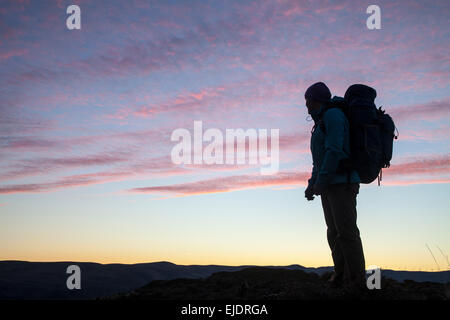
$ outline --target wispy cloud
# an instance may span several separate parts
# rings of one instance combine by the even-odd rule
[[[420,158],[415,160],[397,164],[395,163],[390,166],[386,171],[388,175],[397,176],[414,176],[417,174],[436,174],[443,175],[450,174],[450,155],[442,155],[438,156],[433,156]]]
[[[182,195],[184,196],[210,193],[229,192],[239,190],[262,187],[285,185],[298,185],[304,182],[308,177],[308,173],[290,172],[281,172],[273,176],[251,175],[244,175],[218,178],[199,181],[189,183],[177,184],[165,186],[161,186],[137,188],[128,191],[132,193],[157,193]]]
[[[310,123],[305,123],[306,110],[298,107],[304,105],[303,93],[308,85],[319,80],[327,82],[334,94],[342,95],[349,84],[362,82],[375,86],[381,97],[391,97],[389,111],[400,130],[400,141],[434,142],[439,149],[448,138],[448,129],[441,124],[450,116],[449,98],[442,94],[449,85],[450,60],[444,53],[449,46],[445,41],[450,7],[446,1],[431,7],[423,3],[400,1],[383,3],[383,31],[370,33],[364,28],[365,4],[357,4],[353,1],[250,1],[227,3],[219,11],[216,5],[200,2],[170,4],[135,0],[125,5],[112,1],[106,10],[96,10],[103,5],[96,2],[81,1],[85,13],[82,33],[70,32],[70,42],[65,27],[55,28],[64,12],[65,2],[43,2],[39,7],[33,2],[5,2],[1,7],[0,29],[0,143],[2,149],[0,175],[3,180],[31,177],[22,190],[59,190],[67,185],[49,176],[63,171],[69,178],[72,170],[100,171],[102,167],[114,177],[134,179],[137,173],[166,176],[170,187],[170,177],[192,173],[222,172],[236,175],[252,166],[174,166],[170,161],[170,132],[179,127],[192,128],[193,120],[203,120],[207,127],[224,128],[280,128],[280,163],[302,168],[310,165],[309,149]],[[418,174],[435,174],[429,169],[418,169],[412,164],[394,164],[385,174],[397,177]],[[268,181],[272,186],[287,179],[283,172],[279,178],[247,178],[236,184],[236,188],[249,188]],[[438,172],[446,173],[445,165],[432,162]],[[418,97],[418,92],[423,94],[420,104],[408,103]],[[34,178],[48,182],[40,189]],[[93,184],[103,180],[93,179],[81,185]],[[225,191],[209,182],[212,190]],[[229,177],[228,186],[233,191],[233,180]],[[417,153],[410,148],[403,153]]]
[[[29,160],[24,160],[19,162],[18,166],[14,169],[1,174],[0,175],[0,181],[8,180],[18,178],[40,174],[42,175],[46,175],[53,172],[73,168],[87,167],[91,168],[97,166],[109,165],[123,162],[129,159],[129,154],[125,152],[117,152],[113,153],[103,153],[95,155],[54,158],[36,158]]]
[[[440,119],[444,117],[450,116],[450,99],[447,99],[439,101],[433,101],[426,103],[407,106],[403,106],[390,109],[389,112],[393,118],[400,121],[421,120],[433,120]]]
[[[156,186],[131,189],[127,191],[133,193],[156,194],[170,194],[178,196],[183,196],[212,193],[237,191],[238,190],[275,186],[295,185],[299,186],[306,185],[310,176],[310,172],[284,171],[272,176],[252,175],[243,175],[217,178],[185,183],[162,186]],[[384,177],[388,176],[387,185],[404,185],[428,183],[446,183],[450,182],[450,156],[446,155],[444,156],[436,156],[398,164],[394,164],[388,169],[384,169]],[[393,180],[389,178],[391,176],[395,176],[398,178],[409,178],[409,180],[399,179]],[[431,177],[420,177],[424,174],[431,174]],[[438,177],[433,177],[432,174],[438,174]]]
[[[108,182],[117,181],[124,177],[128,176],[128,173],[116,172],[112,173],[100,173],[76,175],[66,177],[55,181],[43,183],[32,183],[0,186],[0,194],[27,193],[33,193],[52,192],[67,188],[82,186],[86,186],[94,184],[106,183]]]

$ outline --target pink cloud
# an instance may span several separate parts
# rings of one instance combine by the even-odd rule
[[[429,129],[415,128],[406,128],[406,130],[402,129],[399,137],[400,141],[412,141],[419,142],[423,141],[430,142],[444,141],[448,141],[448,137],[450,136],[450,128],[444,124],[440,126],[436,126],[436,128]]]
[[[414,105],[410,106],[404,106],[400,107],[390,108],[388,112],[390,113],[395,120],[405,121],[416,120],[433,120],[440,119],[450,115],[450,99],[445,99],[440,101],[432,101],[427,103]]]
[[[444,178],[446,177],[440,178],[439,177],[432,179],[422,178],[418,178],[410,180],[401,180],[391,181],[387,180],[387,181],[383,179],[381,183],[384,185],[391,186],[405,186],[421,184],[443,184],[450,183],[450,178]]]
[[[101,147],[106,143],[113,143],[117,146],[143,144],[150,144],[154,145],[171,134],[168,129],[162,128],[158,130],[144,130],[117,132],[110,132],[93,135],[89,135],[67,138],[39,137],[38,135],[28,136],[6,136],[0,137],[0,141],[2,145],[3,150],[7,150],[9,153],[13,152],[34,151],[38,152],[42,151],[59,153],[61,151],[75,150],[77,148],[82,147],[86,148],[90,145]]]
[[[3,60],[9,59],[9,58],[17,56],[20,56],[28,53],[28,50],[26,49],[15,49],[5,52],[0,52],[0,61]]]
[[[418,174],[437,174],[444,175],[450,173],[450,155],[443,155],[441,156],[433,156],[426,158],[419,159],[398,164],[394,163],[387,169],[385,169],[385,173],[390,176],[395,175],[406,176]]]
[[[172,194],[178,196],[183,196],[212,193],[226,192],[272,186],[305,186],[310,176],[310,172],[283,171],[271,176],[256,175],[243,175],[217,178],[192,182],[171,185],[136,188],[128,190],[128,192],[134,193],[155,194],[153,193]],[[450,175],[450,156],[445,156],[439,156],[398,164],[394,164],[389,168],[383,170],[383,179],[388,177],[387,185],[405,185],[427,183],[445,183],[450,182],[450,177],[417,177],[416,175],[429,174]],[[400,176],[400,178],[406,178],[411,177],[410,180],[401,179],[391,180],[390,176]]]
[[[184,117],[188,114],[192,115],[200,112],[204,118],[206,110],[208,119],[215,117],[222,120],[229,119],[232,112],[237,112],[241,115],[247,115],[250,113],[257,113],[258,117],[265,116],[269,119],[275,117],[283,118],[287,116],[286,111],[272,107],[266,107],[271,104],[292,106],[292,113],[300,113],[292,105],[296,102],[304,103],[303,99],[299,93],[302,88],[297,80],[293,81],[283,81],[279,79],[273,74],[270,75],[262,73],[241,81],[232,82],[215,86],[207,86],[197,91],[189,92],[184,91],[179,93],[160,102],[150,102],[147,104],[135,106],[129,105],[118,110],[114,114],[105,116],[108,118],[125,119],[131,116],[142,118],[152,118],[165,113],[171,113],[176,117]],[[269,79],[275,83],[268,83]]]
[[[58,141],[42,138],[38,138],[32,136],[28,137],[10,137],[1,139],[5,141],[4,150],[14,151],[21,150],[25,151],[38,150],[49,150],[55,148],[63,148],[64,144]]]
[[[156,159],[143,160],[132,164],[123,166],[115,169],[115,171],[89,173],[66,176],[54,181],[39,183],[35,183],[15,184],[0,186],[0,194],[29,193],[52,192],[68,188],[87,186],[133,179],[149,179],[157,177],[169,177],[174,175],[189,174],[193,172],[184,168],[175,166],[165,158],[158,158]]]
[[[87,55],[71,54],[56,60],[51,57],[30,62],[25,54],[35,44],[15,43],[3,47],[0,60],[15,57],[24,63],[21,67],[4,73],[4,86],[10,93],[8,85],[16,86],[16,95],[0,98],[1,147],[9,153],[1,158],[18,156],[25,152],[42,152],[43,156],[35,159],[53,159],[45,153],[70,151],[81,146],[104,148],[120,142],[126,144],[122,149],[135,151],[148,144],[155,150],[166,152],[161,146],[170,147],[168,135],[176,126],[191,128],[193,118],[201,114],[209,127],[252,126],[263,123],[281,127],[280,148],[283,162],[291,161],[300,154],[309,152],[309,132],[304,124],[294,125],[295,121],[303,119],[304,111],[289,106],[304,103],[303,93],[307,86],[318,78],[327,82],[335,93],[343,93],[350,83],[366,81],[380,92],[391,90],[398,97],[408,91],[427,91],[448,86],[448,57],[444,54],[449,44],[434,41],[446,34],[436,20],[418,20],[408,28],[380,33],[355,32],[354,4],[349,1],[336,3],[328,1],[280,1],[233,3],[231,13],[226,11],[216,16],[213,7],[182,4],[176,7],[162,3],[157,5],[161,12],[169,13],[172,19],[145,17],[134,19],[128,26],[129,19],[117,19],[117,27],[112,30],[114,38],[128,40],[110,43],[102,39]],[[120,133],[68,139],[41,137],[34,133],[50,129],[66,133],[77,127],[76,123],[57,128],[53,119],[43,122],[25,112],[35,108],[48,111],[58,106],[58,116],[71,103],[86,106],[101,105],[105,118],[89,120],[101,126],[101,120],[111,119],[128,120],[148,123],[158,134]],[[37,162],[8,163],[9,174],[20,176],[43,174],[62,169],[87,168],[98,165],[110,165],[147,170],[155,174],[184,174],[185,170],[174,167],[168,162],[148,163],[136,152],[121,161],[90,159],[56,157],[38,171]],[[211,83],[189,90],[183,83],[165,95],[166,88],[149,93],[144,86],[112,94],[112,86],[101,92],[93,84],[104,79],[140,81],[142,76],[153,76],[157,71],[176,78],[180,71],[190,74],[203,72],[221,74]],[[443,99],[417,105],[394,107],[389,110],[396,122],[415,120],[439,120],[449,115],[449,99]],[[400,139],[433,141],[446,139],[448,128],[419,129],[400,128]],[[414,12],[403,13],[407,4],[388,4],[386,12],[393,24],[415,21],[424,4],[414,3]],[[88,93],[68,96],[65,89],[39,98],[32,94],[63,83],[66,78],[89,88]],[[2,40],[13,41],[21,31],[1,24]],[[246,167],[186,167],[193,172],[212,170],[238,170]],[[124,6],[111,6],[103,14],[106,18],[117,17]],[[188,14],[189,11],[207,13],[201,16],[216,18],[199,20]],[[100,31],[104,21],[99,20],[90,27]],[[45,30],[56,20],[50,20],[38,30]],[[147,2],[136,3],[139,8],[150,8]],[[339,18],[334,23],[326,17]],[[61,10],[62,1],[55,4]],[[56,43],[60,40],[56,37],[52,41]]]
[[[176,171],[185,174],[186,170],[177,169],[170,159],[170,147],[175,144],[169,141],[170,130],[149,130],[76,137],[64,139],[57,139],[30,137],[6,137],[2,139],[3,149],[8,151],[8,155],[20,154],[25,151],[32,151],[44,155],[22,160],[11,160],[10,163],[0,175],[0,181],[39,175],[47,175],[54,172],[78,168],[88,168],[98,166],[120,165],[128,171],[146,173],[150,172],[161,175]],[[301,154],[308,152],[307,143],[309,139],[309,132],[299,132],[290,134],[281,134],[279,144],[282,162],[292,161],[292,155],[297,153]],[[104,148],[104,143],[114,144],[117,150],[110,152],[102,152],[90,155],[60,157],[61,152],[68,153],[87,147]],[[241,165],[231,166],[225,165],[188,165],[184,167],[194,169],[197,174],[200,170],[204,172],[241,170],[253,166]],[[166,145],[166,155],[158,158],[147,159],[137,151],[140,149],[146,150],[146,146],[156,146],[158,145]],[[269,135],[268,140],[268,152],[271,152],[271,140]],[[52,153],[59,155],[52,158],[47,156]],[[235,142],[235,153],[237,147]]]
[[[170,193],[180,195],[193,195],[211,193],[227,192],[252,188],[285,185],[298,185],[305,181],[308,177],[308,173],[300,172],[284,172],[273,176],[251,175],[244,175],[218,178],[188,183],[142,188],[135,188],[128,191],[132,193]]]
[[[123,162],[128,160],[130,155],[124,152],[116,152],[114,153],[104,153],[88,156],[67,157],[57,158],[36,158],[29,160],[20,161],[17,166],[13,169],[1,174],[0,176],[0,180],[7,180],[41,174],[48,174],[55,171],[61,170],[65,170],[70,168],[87,167],[116,164],[117,163]]]
[[[0,194],[27,193],[36,193],[57,191],[59,189],[75,187],[81,186],[85,186],[116,181],[120,178],[126,177],[129,173],[114,172],[116,173],[104,173],[86,174],[70,176],[53,182],[41,183],[20,184],[14,185],[4,186],[0,186]]]
[[[12,115],[4,114],[3,115],[0,109],[0,135],[8,136],[19,132],[23,134],[36,134],[40,132],[48,131],[54,128],[56,123],[54,120],[44,119],[38,119],[30,117],[31,116],[22,115],[18,112]]]

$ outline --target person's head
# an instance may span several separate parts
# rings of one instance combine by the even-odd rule
[[[323,103],[329,101],[331,98],[331,93],[328,87],[322,82],[317,82],[309,87],[306,91],[305,94],[306,105],[308,109],[308,114],[311,114],[312,111],[319,110]]]

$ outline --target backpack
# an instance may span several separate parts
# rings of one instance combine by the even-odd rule
[[[349,121],[350,143],[350,158],[342,159],[338,166],[337,172],[347,172],[349,177],[351,169],[355,169],[360,177],[361,183],[368,184],[372,182],[378,177],[378,186],[382,178],[382,168],[388,168],[392,159],[393,147],[393,140],[399,138],[395,133],[396,128],[392,119],[381,107],[377,108],[374,102],[376,95],[376,90],[366,85],[358,84],[354,84],[349,87],[346,92],[344,98],[335,96],[326,104],[323,114],[330,108],[340,108],[346,116]],[[325,127],[322,120],[319,127],[326,133]]]

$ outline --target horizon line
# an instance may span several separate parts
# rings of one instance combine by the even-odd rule
[[[333,268],[333,266],[308,267],[297,263],[284,265],[267,265],[247,264],[237,265],[215,264],[179,264],[172,262],[164,260],[148,262],[126,263],[114,262],[106,263],[91,261],[62,260],[48,261],[40,261],[18,260],[13,259],[11,260],[0,260],[0,263],[5,262],[15,262],[38,263],[89,263],[103,265],[125,265],[132,266],[130,265],[148,264],[165,263],[172,264],[178,266],[214,266],[237,267],[279,267],[283,268],[293,266],[297,266],[309,269]],[[426,269],[422,270],[402,269],[382,268],[384,267],[379,266],[381,270],[389,271],[393,271],[418,272],[446,272],[450,271],[450,268],[444,270]]]

